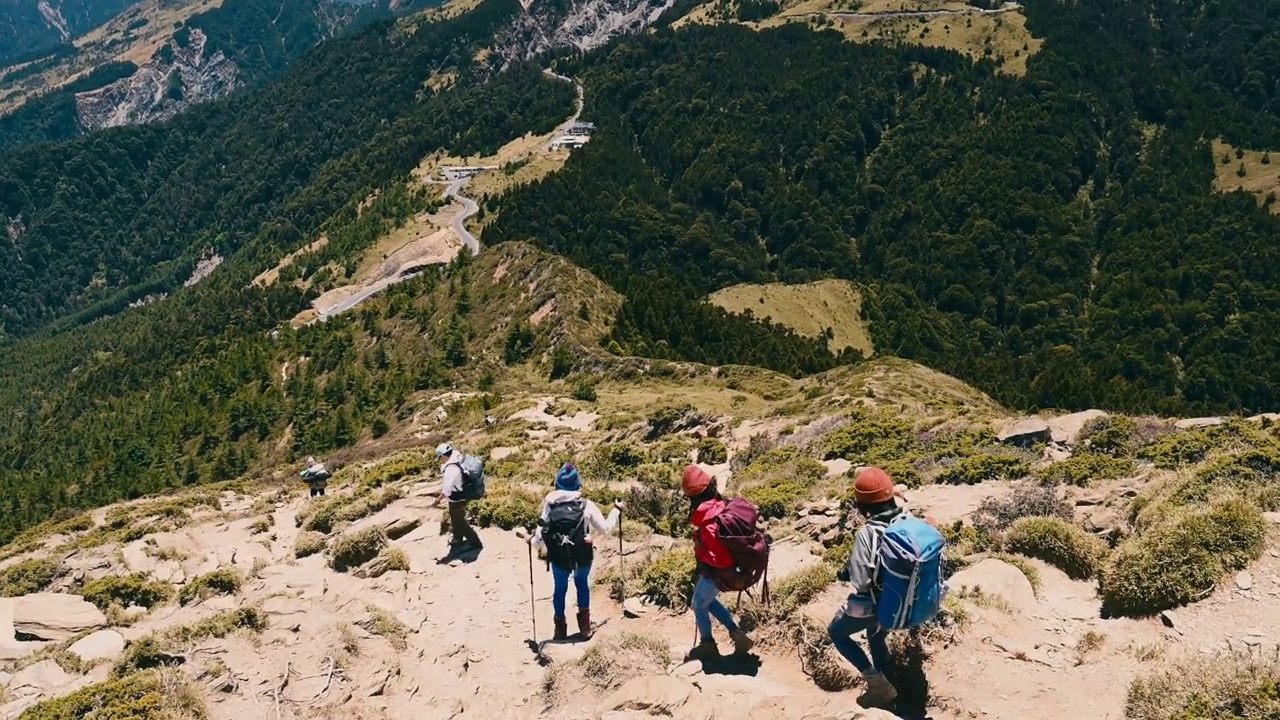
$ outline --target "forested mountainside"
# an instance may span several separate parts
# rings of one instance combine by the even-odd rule
[[[973,64],[945,51],[860,46],[794,26],[758,33],[736,27],[693,27],[627,41],[609,53],[564,63],[587,85],[587,114],[602,128],[597,138],[559,172],[523,192],[489,203],[500,214],[485,239],[532,239],[594,270],[625,294],[639,330],[619,339],[634,352],[725,362],[715,347],[696,344],[697,328],[671,324],[672,312],[637,307],[681,297],[689,307],[707,292],[741,281],[800,281],[834,274],[870,284],[868,308],[877,347],[956,374],[1016,406],[1084,406],[1095,404],[1138,410],[1264,409],[1280,405],[1280,354],[1268,338],[1280,330],[1279,251],[1274,242],[1280,222],[1245,193],[1216,194],[1208,139],[1220,135],[1249,148],[1280,147],[1276,57],[1280,17],[1249,3],[1227,3],[1206,14],[1179,2],[1075,6],[1045,0],[1027,5],[1030,28],[1048,40],[1022,80],[995,74],[991,62]],[[684,290],[664,293],[629,291],[647,275],[674,279]]]
[[[0,66],[38,56],[77,35],[108,20],[133,4],[133,0],[14,0],[0,5]]]
[[[219,6],[189,18],[141,64],[130,61],[105,63],[74,81],[31,100],[0,118],[0,149],[73,138],[83,133],[108,127],[166,119],[194,105],[225,95],[238,88],[260,86],[280,75],[288,65],[323,40],[390,14],[383,2],[358,6],[321,0],[227,0]]]
[[[0,208],[9,222],[0,250],[0,480],[0,539],[53,511],[231,475],[302,453],[341,447],[412,414],[414,391],[455,382],[468,386],[558,344],[557,376],[577,368],[584,342],[606,352],[764,366],[797,376],[859,359],[829,354],[824,343],[700,303],[708,292],[739,282],[843,277],[861,282],[877,352],[923,360],[1021,408],[1099,405],[1132,411],[1189,414],[1280,407],[1276,219],[1249,194],[1215,192],[1211,138],[1258,150],[1277,147],[1275,38],[1280,18],[1240,1],[1203,14],[1172,1],[1083,7],[1036,0],[1025,8],[1032,31],[1046,40],[1021,78],[996,73],[995,64],[936,49],[856,44],[798,25],[757,32],[741,25],[669,28],[674,6],[654,32],[555,58],[556,71],[581,79],[595,137],[545,180],[485,199],[485,241],[493,248],[524,239],[567,257],[600,277],[623,297],[582,309],[588,329],[574,335],[501,317],[468,318],[484,304],[465,265],[425,277],[364,312],[298,332],[286,326],[314,293],[283,283],[260,288],[249,280],[324,233],[330,242],[301,260],[304,277],[350,262],[387,230],[433,203],[403,180],[426,154],[488,152],[525,132],[546,133],[572,112],[573,90],[531,64],[488,61],[528,12],[514,0],[488,0],[449,21],[376,22],[362,32],[323,43],[265,87],[201,106],[162,124],[123,128],[0,156]],[[126,309],[148,293],[174,290],[211,249],[228,259],[210,278],[145,307]],[[379,354],[389,339],[412,351]],[[314,375],[294,380],[304,357]]]

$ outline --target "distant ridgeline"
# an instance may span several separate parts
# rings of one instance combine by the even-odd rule
[[[192,17],[155,54],[166,66],[173,61],[173,45],[188,46],[191,31],[200,30],[208,39],[203,53],[206,60],[219,51],[235,65],[237,85],[253,87],[262,85],[280,75],[288,65],[323,40],[341,31],[349,31],[390,14],[383,2],[358,7],[321,0],[227,0],[222,5]],[[111,62],[100,66],[84,77],[29,101],[11,113],[0,117],[0,150],[30,144],[74,138],[86,130],[77,110],[76,94],[98,89],[133,74],[138,68],[133,62]],[[24,72],[35,72],[37,67],[10,70],[12,80]],[[0,74],[0,83],[10,77]]]
[[[39,2],[22,0],[0,4],[0,67],[40,59],[50,52],[68,47],[67,40],[111,19],[132,4],[136,0],[63,0],[55,5],[51,19],[42,14]]]

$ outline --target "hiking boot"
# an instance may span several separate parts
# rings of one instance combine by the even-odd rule
[[[714,640],[702,642],[689,651],[685,659],[687,661],[700,661],[715,660],[720,657],[718,647]]]
[[[590,609],[578,609],[577,619],[580,637],[584,640],[589,640],[592,635],[592,627],[590,617]]]
[[[858,702],[865,707],[885,707],[896,699],[898,692],[883,674],[879,672],[865,678],[866,688],[863,694],[859,697]]]
[[[754,645],[754,640],[750,637],[741,629],[730,634],[734,645],[734,654],[739,655],[744,655],[748,653]]]
[[[554,631],[553,640],[563,640],[567,639],[567,619],[563,616],[554,617]]]

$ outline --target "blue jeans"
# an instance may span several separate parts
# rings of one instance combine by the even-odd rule
[[[891,660],[887,645],[888,632],[881,628],[874,617],[864,618],[856,618],[848,616],[841,609],[828,627],[828,632],[835,649],[865,676],[874,674],[882,671],[890,666]],[[862,631],[866,631],[871,654],[870,660],[860,645],[851,636]]]
[[[553,608],[556,617],[564,617],[566,608],[566,597],[570,575],[573,576],[577,594],[577,603],[580,610],[589,608],[589,579],[590,565],[580,565],[574,570],[563,569],[554,563],[551,566],[554,581]]]
[[[695,618],[696,625],[701,642],[713,642],[711,619],[713,616],[731,633],[738,631],[738,627],[735,623],[728,609],[716,599],[719,591],[713,581],[700,576],[695,586],[691,603]]]

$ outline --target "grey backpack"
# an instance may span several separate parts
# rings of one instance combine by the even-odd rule
[[[464,500],[476,500],[485,497],[485,485],[484,462],[481,457],[468,454],[463,457],[459,464],[463,479],[462,495]]]

